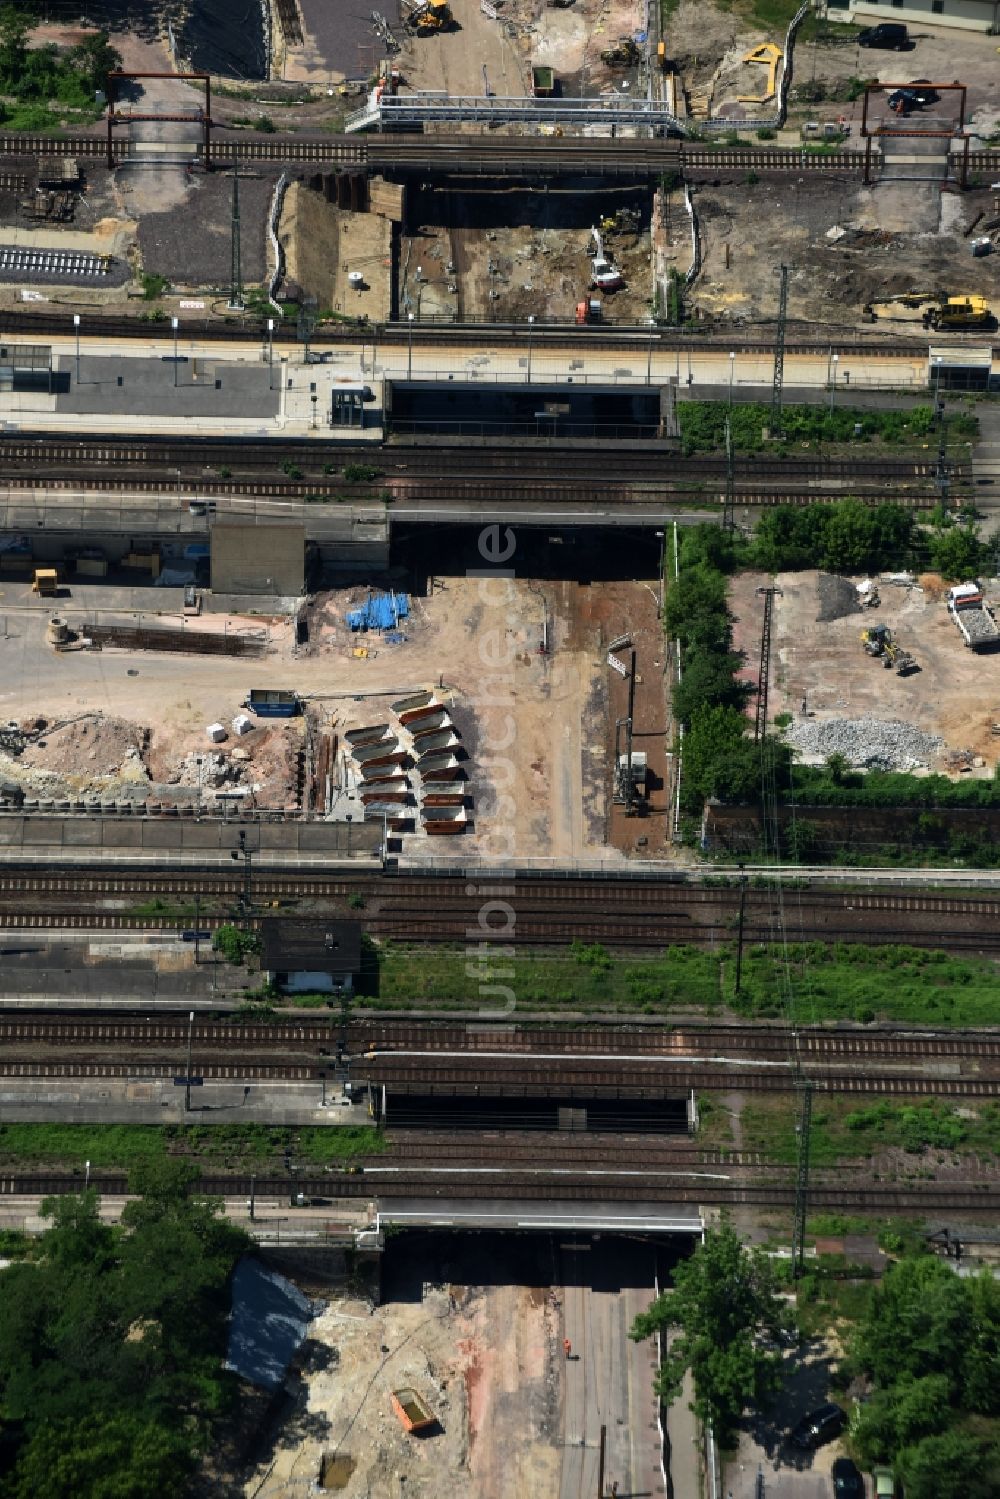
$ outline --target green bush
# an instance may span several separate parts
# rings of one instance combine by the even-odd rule
[[[222,954],[226,961],[236,965],[243,965],[249,957],[259,954],[261,947],[261,940],[258,934],[232,925],[226,925],[219,928],[213,939],[213,948]]]

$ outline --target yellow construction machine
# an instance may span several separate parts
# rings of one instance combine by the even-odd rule
[[[447,30],[452,24],[452,14],[447,0],[419,0],[409,11],[405,19],[405,24],[408,29],[418,35],[426,35]]]
[[[600,55],[602,63],[610,67],[619,67],[628,68],[636,66],[640,63],[642,56],[640,48],[631,37],[620,37],[611,48],[603,50]]]
[[[992,326],[994,322],[993,313],[985,298],[978,295],[949,297],[926,311],[923,316],[924,327],[945,330],[963,330]]]

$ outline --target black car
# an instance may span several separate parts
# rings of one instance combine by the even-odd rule
[[[827,1403],[806,1415],[799,1421],[790,1434],[790,1442],[795,1446],[805,1450],[813,1449],[836,1437],[844,1429],[847,1420],[845,1412],[836,1404]]]
[[[915,95],[919,107],[923,107],[939,103],[940,95],[931,85],[929,80],[920,79],[912,81],[907,90]]]
[[[889,109],[896,113],[907,114],[913,109],[922,107],[918,91],[906,87],[893,90],[887,97],[887,104]]]
[[[863,1477],[854,1463],[845,1456],[835,1459],[832,1470],[833,1487],[835,1499],[865,1499],[865,1489]]]
[[[890,50],[906,50],[910,45],[907,27],[899,23],[882,23],[859,32],[856,40],[858,45],[862,47]]]

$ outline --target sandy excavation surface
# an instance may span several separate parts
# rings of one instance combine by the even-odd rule
[[[1000,654],[978,654],[966,649],[944,603],[946,586],[936,574],[923,575],[907,588],[880,583],[881,607],[863,612],[835,601],[851,591],[834,589],[829,575],[809,571],[779,575],[774,581],[783,589],[775,604],[769,719],[786,711],[799,720],[804,698],[809,716],[818,720],[871,718],[909,723],[943,739],[942,749],[927,768],[948,774],[950,756],[961,752],[966,763],[982,758],[986,763],[956,774],[992,774],[1000,743],[990,728],[1000,717]],[[731,594],[736,648],[746,653],[746,674],[755,684],[759,665],[762,607],[755,588],[770,580],[748,572],[734,580]],[[902,678],[864,653],[859,634],[875,622],[888,625],[900,645],[915,657],[920,670]]]
[[[264,654],[257,660],[116,651],[55,653],[46,645],[44,613],[26,610],[0,646],[0,723],[12,721],[37,741],[16,756],[1,746],[0,780],[20,781],[34,797],[89,794],[188,798],[232,789],[234,778],[254,787],[257,806],[285,807],[294,801],[298,757],[306,737],[305,719],[267,723],[238,738],[231,725],[251,688],[290,688],[306,699],[312,729],[329,729],[341,739],[348,729],[386,721],[389,702],[429,687],[448,705],[462,741],[466,782],[473,799],[477,856],[567,858],[603,848],[609,735],[607,643],[629,621],[628,593],[648,585],[595,582],[581,586],[524,579],[451,577],[434,581],[427,597],[412,597],[404,644],[390,645],[379,635],[353,636],[344,622],[345,610],[365,600],[363,587],[320,594],[308,608],[309,643],[296,649],[288,621],[230,617],[228,630],[266,631]],[[469,836],[432,840],[434,858],[469,857]],[[220,746],[209,743],[206,727],[220,721],[230,736]],[[408,854],[428,845],[423,834],[408,837]],[[544,619],[548,620],[548,652],[540,651]],[[363,640],[368,657],[353,654]]]
[[[557,1494],[559,1490],[561,1428],[558,1314],[548,1293],[535,1287],[502,1286],[485,1288],[437,1287],[425,1291],[422,1301],[389,1303],[370,1313],[366,1303],[336,1300],[310,1329],[310,1338],[326,1352],[314,1372],[305,1371],[299,1410],[245,1484],[244,1493],[257,1499],[292,1499],[316,1493],[324,1459],[341,1459],[333,1490],[350,1499],[432,1499],[506,1499],[517,1493]],[[423,1436],[407,1435],[389,1403],[393,1389],[413,1387],[438,1418],[438,1428]]]

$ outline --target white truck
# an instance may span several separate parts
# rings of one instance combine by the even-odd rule
[[[984,651],[994,649],[1000,644],[1000,631],[991,609],[985,601],[981,585],[977,582],[971,581],[950,588],[947,597],[947,607],[967,646],[974,651]]]

